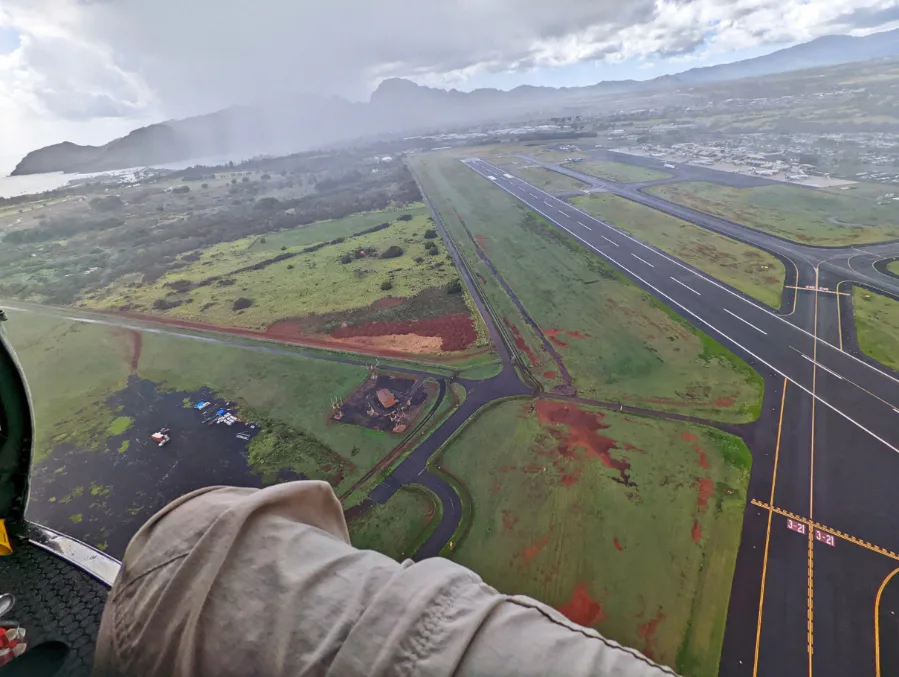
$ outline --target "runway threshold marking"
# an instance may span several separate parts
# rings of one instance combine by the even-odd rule
[[[855,537],[841,531],[816,522],[804,517],[790,512],[764,502],[753,499],[749,502],[757,507],[764,509],[791,519],[795,522],[799,522],[824,533],[829,534],[863,548],[897,561],[899,561],[899,554],[871,543]],[[811,532],[812,537],[814,532]]]
[[[763,330],[726,308],[723,308],[724,312],[725,312],[764,335],[767,335],[767,332]]]
[[[693,293],[701,297],[701,293],[695,290],[676,278],[672,276],[669,278],[671,279],[678,284],[684,287]]]
[[[758,677],[758,662],[762,624],[764,602],[771,527],[773,512],[769,510],[763,561],[763,566],[759,604],[758,620],[753,669],[753,677]],[[784,415],[786,394],[789,382],[787,378],[784,378],[781,407],[779,420],[770,498],[770,503],[774,505],[777,473]]]

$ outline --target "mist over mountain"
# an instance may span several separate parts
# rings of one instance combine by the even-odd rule
[[[297,96],[264,105],[233,107],[211,114],[160,123],[141,128],[102,146],[81,146],[67,142],[31,151],[15,168],[13,176],[56,171],[91,172],[189,160],[195,158],[226,155],[284,154],[383,134],[426,131],[454,125],[492,122],[557,110],[573,102],[599,97],[677,88],[899,55],[899,29],[863,37],[827,36],[764,56],[733,63],[695,69],[646,81],[608,81],[585,87],[549,87],[521,86],[511,90],[481,89],[468,92],[430,88],[399,78],[384,80],[373,93],[368,103],[352,103],[336,97]]]

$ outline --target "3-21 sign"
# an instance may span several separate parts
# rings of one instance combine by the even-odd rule
[[[807,526],[805,523],[790,519],[787,519],[787,527],[791,530],[803,535],[807,534]]]
[[[818,529],[816,529],[814,534],[815,540],[823,543],[832,547],[835,547],[835,536],[831,534]]]

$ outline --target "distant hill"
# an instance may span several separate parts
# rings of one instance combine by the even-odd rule
[[[424,87],[404,79],[395,78],[382,81],[367,104],[352,104],[342,99],[305,96],[267,106],[234,107],[216,113],[144,127],[102,146],[80,146],[67,142],[32,151],[14,168],[13,175],[58,171],[86,172],[135,167],[231,154],[281,154],[344,142],[375,134],[434,130],[451,126],[512,119],[559,110],[572,103],[603,97],[659,91],[892,56],[899,56],[899,29],[863,37],[829,36],[759,57],[729,64],[694,69],[648,81],[608,81],[585,87],[562,88],[523,86],[510,90],[480,89],[469,92]]]

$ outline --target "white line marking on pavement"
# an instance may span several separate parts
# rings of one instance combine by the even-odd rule
[[[577,223],[588,230],[592,231],[592,228],[591,228],[585,224],[579,221]]]
[[[603,235],[600,235],[600,237],[601,237],[613,245],[617,247],[620,245],[614,241]]]
[[[763,330],[734,313],[726,308],[723,308],[724,311],[740,321],[756,330],[764,335],[767,335],[767,332]]]
[[[700,292],[699,292],[677,279],[672,276],[670,279],[671,279],[678,284],[682,286],[698,296],[701,296]]]
[[[542,201],[548,206],[551,206],[549,202],[546,200]]]
[[[632,253],[631,255],[638,260],[647,265],[654,268],[655,266],[647,261],[643,259],[635,254]]]
[[[827,372],[841,380],[845,380],[842,376],[822,365],[810,357],[804,354],[800,353],[803,358],[812,363],[817,367]]]

